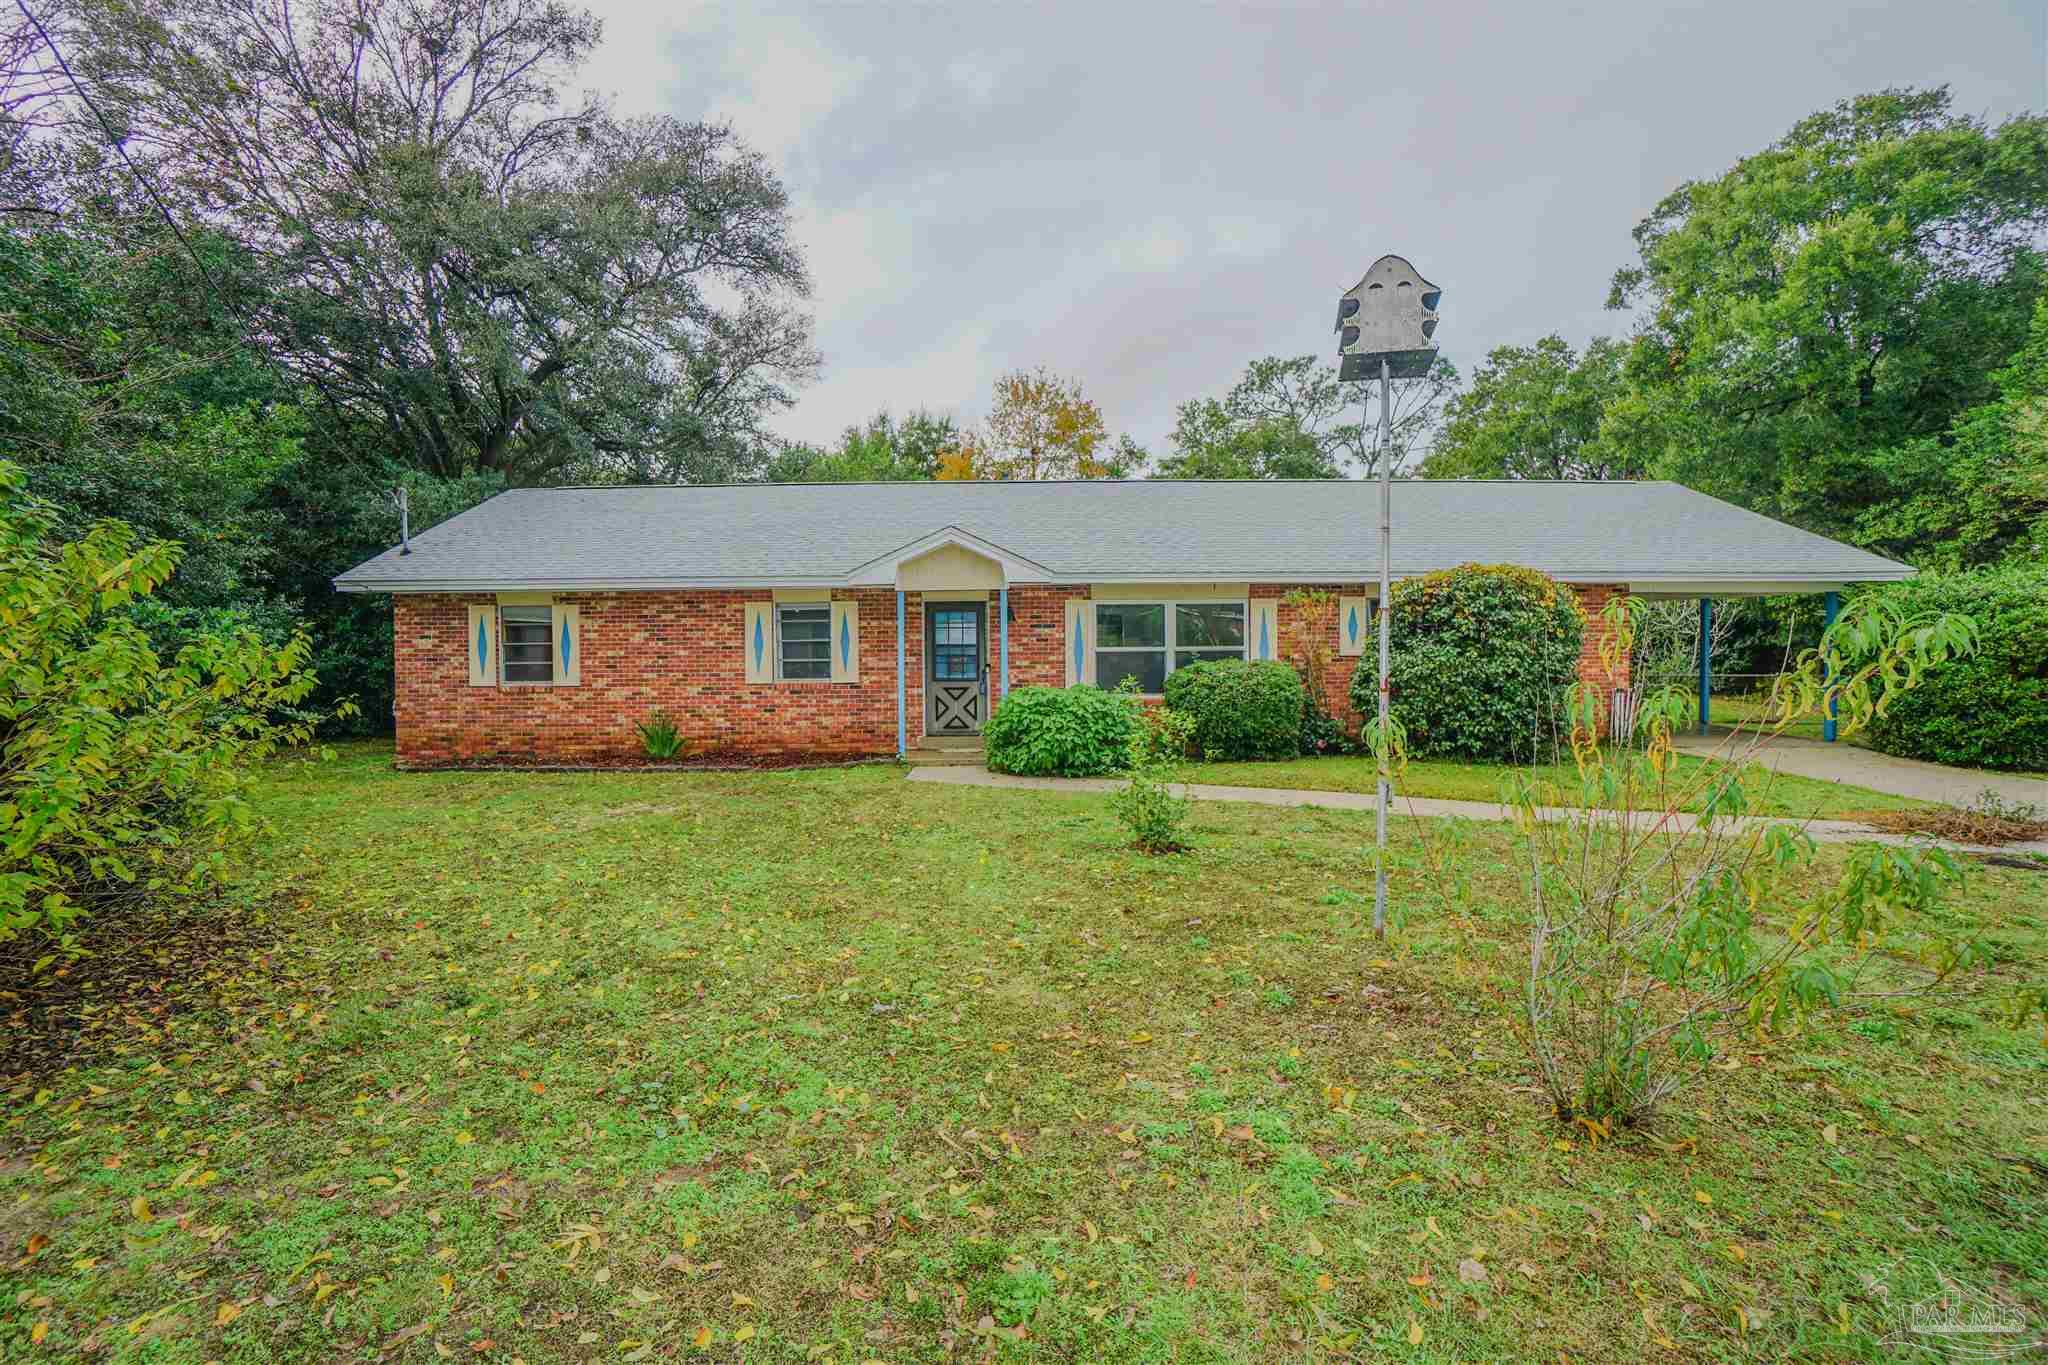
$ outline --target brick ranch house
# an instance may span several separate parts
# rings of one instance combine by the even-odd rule
[[[1203,658],[1283,658],[1296,624],[1286,593],[1317,586],[1338,595],[1327,694],[1343,705],[1350,674],[1373,640],[1376,489],[1350,481],[1101,482],[557,487],[505,492],[336,578],[340,591],[391,593],[394,601],[397,761],[408,768],[483,761],[571,762],[640,752],[636,723],[665,711],[698,751],[897,755],[939,736],[972,736],[1011,687],[1138,680],[1153,694],[1171,669]],[[1581,674],[1606,688],[1628,680],[1598,676],[1598,610],[1615,593],[1711,598],[1833,591],[1851,582],[1905,578],[1910,568],[1666,482],[1399,481],[1393,488],[1396,579],[1472,561],[1528,564],[1572,585],[1592,618]]]

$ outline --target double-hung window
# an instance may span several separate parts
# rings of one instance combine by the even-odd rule
[[[547,684],[555,681],[555,663],[553,639],[554,609],[547,605],[504,606],[499,609],[502,633],[502,680],[509,684],[531,683]]]
[[[777,633],[777,676],[783,680],[829,680],[831,676],[830,631],[831,607],[826,602],[813,605],[779,605],[776,611]]]
[[[1165,678],[1174,669],[1198,662],[1245,657],[1245,602],[1217,602],[1097,603],[1096,608],[1096,682],[1106,688],[1115,688],[1126,676],[1136,678],[1140,692],[1154,695],[1163,691]]]

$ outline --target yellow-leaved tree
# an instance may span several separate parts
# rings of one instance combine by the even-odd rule
[[[1033,371],[1015,371],[997,379],[985,429],[963,431],[941,451],[936,476],[944,480],[1041,480],[1114,478],[1128,475],[1145,460],[1143,453],[1128,437],[1111,442],[1099,406],[1084,396],[1077,381],[1059,376],[1042,367]]]

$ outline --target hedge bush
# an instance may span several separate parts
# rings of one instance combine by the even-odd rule
[[[1942,763],[2001,770],[2048,771],[2048,568],[2011,567],[1948,575],[1929,575],[1875,590],[1910,617],[1946,611],[1968,614],[1978,624],[1979,650],[1926,674],[1915,687],[1896,696],[1865,732],[1865,743],[1881,752]]]
[[[1301,678],[1289,664],[1271,661],[1225,660],[1193,664],[1176,669],[1165,678],[1164,697],[1167,708],[1190,717],[1192,743],[1202,758],[1232,760],[1289,758],[1299,754],[1305,697]]]
[[[1520,566],[1467,564],[1398,582],[1391,591],[1391,707],[1411,753],[1495,761],[1532,759],[1535,735],[1554,736],[1563,719],[1565,693],[1575,677],[1586,620],[1573,592],[1541,572]],[[1363,657],[1349,684],[1353,706],[1370,718],[1377,712],[1377,659],[1370,653]]]
[[[1025,775],[1094,776],[1121,770],[1129,766],[1133,741],[1139,732],[1140,706],[1134,694],[1109,692],[1095,686],[1056,687],[1027,686],[1015,690],[994,709],[983,729],[986,765],[993,771]]]

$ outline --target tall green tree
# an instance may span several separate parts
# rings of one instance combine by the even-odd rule
[[[958,431],[951,418],[919,410],[898,421],[885,409],[861,425],[846,427],[836,448],[823,449],[795,442],[785,446],[767,465],[762,477],[769,482],[888,482],[936,479],[942,454],[958,439]]]
[[[1602,424],[1609,405],[1621,391],[1625,346],[1607,338],[1594,338],[1580,354],[1554,333],[1527,347],[1498,346],[1474,373],[1470,387],[1448,400],[1441,433],[1421,469],[1426,476],[1443,478],[1604,479],[1638,477],[1642,472],[1641,452],[1628,442],[1602,440]]]
[[[1343,477],[1336,456],[1292,418],[1277,416],[1246,420],[1233,415],[1225,405],[1211,398],[1182,403],[1170,441],[1174,452],[1159,461],[1154,477],[1171,479],[1325,479]]]
[[[1875,462],[1872,472],[1890,491],[1891,497],[1866,512],[1858,527],[1859,538],[1876,549],[1911,557],[1929,567],[1952,569],[2009,561],[2048,565],[2048,297],[2036,307],[2027,343],[1994,378],[1999,393],[1993,400],[1964,412],[1942,436],[1908,442]]]
[[[1222,399],[1200,398],[1181,404],[1171,438],[1172,452],[1156,467],[1159,476],[1186,478],[1333,478],[1375,474],[1384,456],[1398,472],[1412,465],[1432,444],[1446,399],[1456,390],[1459,375],[1449,360],[1440,359],[1425,378],[1395,385],[1390,438],[1382,451],[1375,385],[1341,384],[1336,368],[1310,355],[1255,359]]]
[[[250,300],[248,325],[294,377],[323,401],[370,417],[411,464],[445,478],[483,470],[517,481],[728,478],[753,471],[768,451],[765,423],[818,364],[798,302],[808,286],[781,183],[728,127],[659,117],[618,119],[594,98],[568,104],[561,94],[599,41],[598,21],[559,0],[316,0],[300,8],[272,0],[77,0],[73,58],[129,151],[186,222],[217,225],[256,258],[271,287]]]
[[[1994,398],[1992,377],[2020,347],[2045,280],[2040,242],[2048,228],[2048,117],[2029,113],[1996,125],[1954,112],[1944,89],[1887,91],[1851,99],[1801,121],[1782,139],[1716,178],[1682,184],[1635,229],[1640,261],[1616,274],[1609,304],[1642,309],[1642,327],[1627,360],[1629,391],[1608,410],[1609,433],[1643,445],[1657,472],[1817,531],[1856,537],[1885,503],[1910,495],[1893,480],[1871,477],[1876,466],[1904,467],[1899,451],[1947,432],[1959,414]]]

